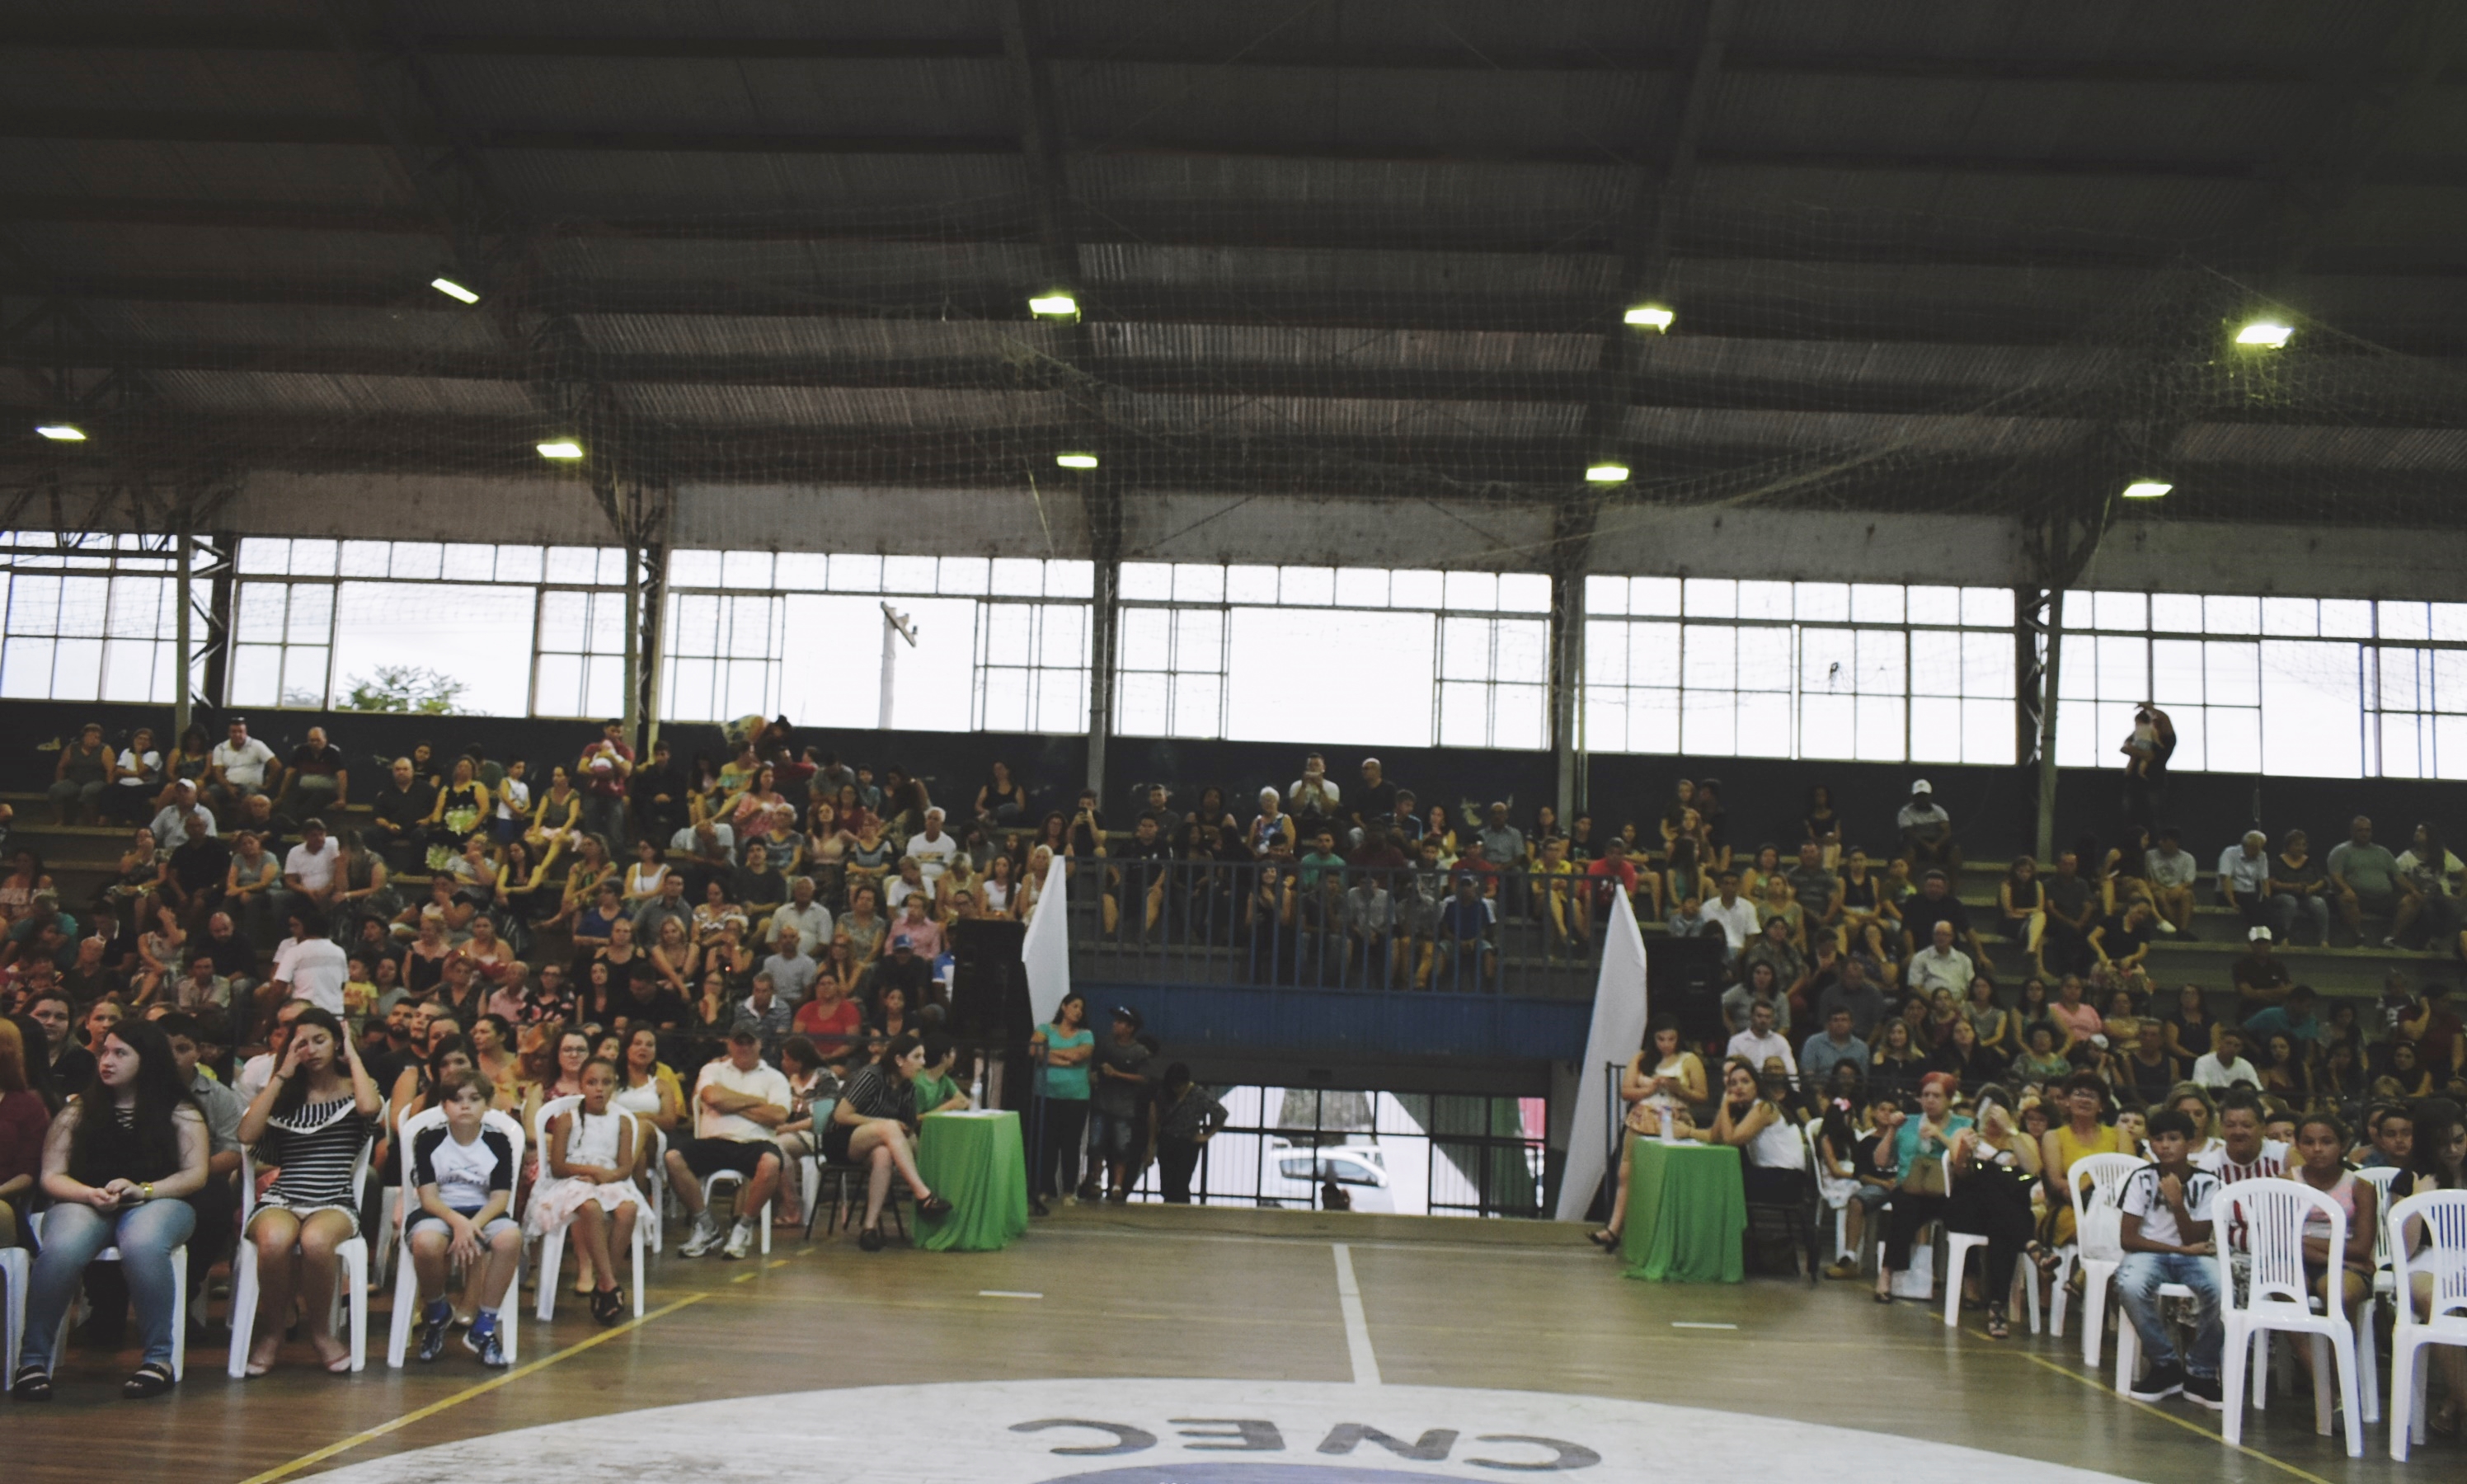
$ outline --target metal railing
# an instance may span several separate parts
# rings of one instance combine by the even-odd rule
[[[1110,860],[1076,862],[1072,888],[1074,977],[1091,981],[1279,985],[1338,989],[1583,998],[1594,988],[1601,920],[1586,878],[1530,872],[1480,873],[1466,886],[1456,871],[1179,860]]]

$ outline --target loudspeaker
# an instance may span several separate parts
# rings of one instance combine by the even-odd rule
[[[1684,1046],[1724,1045],[1729,1037],[1721,1016],[1721,999],[1728,983],[1723,968],[1724,941],[1718,936],[1658,939],[1647,947],[1647,1005],[1653,1019],[1671,1018],[1679,1024]]]
[[[969,919],[953,923],[951,933],[953,962],[949,1033],[962,1044],[987,1047],[1024,1045],[1032,1030],[1022,957],[1026,926],[1008,920]]]

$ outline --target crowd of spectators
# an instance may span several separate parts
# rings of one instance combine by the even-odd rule
[[[0,999],[20,1028],[28,1091],[50,1110],[95,1082],[122,1025],[165,1025],[220,1166],[285,1066],[305,1013],[332,1023],[322,1100],[366,1120],[389,1178],[404,1158],[384,1133],[479,1076],[492,1107],[531,1117],[555,1096],[587,1100],[515,1182],[617,1169],[639,1203],[664,1177],[693,1220],[681,1250],[742,1255],[758,1211],[811,1151],[871,1166],[862,1242],[873,1247],[892,1182],[931,1203],[907,1144],[917,1114],[966,1100],[945,1040],[951,934],[969,919],[1029,921],[1054,858],[1072,874],[1094,943],[1223,946],[1260,978],[1465,992],[1504,989],[1512,962],[1588,963],[1621,894],[1657,937],[1702,940],[1724,978],[1722,1039],[1632,1068],[1633,1129],[1665,1119],[1750,1151],[1752,1170],[1805,1170],[1805,1127],[1843,1122],[1845,1165],[1889,1109],[1929,1127],[1931,1095],[1982,1122],[1975,1142],[2005,1153],[2018,1190],[2062,1164],[2036,1154],[2087,1081],[2109,1108],[2140,1109],[2249,1085],[2275,1108],[2351,1118],[2467,1095],[2467,1046],[2444,983],[2394,971],[2379,1003],[2329,1002],[2291,978],[2275,948],[2298,936],[2459,952],[2461,865],[2427,823],[2393,856],[2363,819],[2319,862],[2300,829],[2229,843],[2207,882],[2173,829],[2010,863],[1987,901],[1963,899],[1961,833],[1923,779],[1890,821],[1852,822],[1815,786],[1792,840],[1734,850],[1718,779],[1681,780],[1664,808],[1616,824],[1498,801],[1422,799],[1367,757],[1342,785],[1314,753],[1283,787],[1238,790],[1145,785],[1115,821],[1094,790],[1040,814],[1030,785],[997,761],[974,789],[945,794],[906,769],[855,767],[757,718],[733,729],[726,757],[637,756],[617,723],[559,758],[491,757],[483,747],[351,759],[316,728],[284,758],[232,717],[219,742],[193,728],[166,757],[143,729],[115,749],[94,726],[61,747],[49,798],[61,821],[126,824],[117,866],[88,900],[66,901],[32,850],[10,850],[0,881]],[[1041,1199],[1122,1199],[1153,1159],[1170,1198],[1186,1199],[1196,1153],[1225,1115],[1123,1008],[1094,1025],[1076,1001],[1035,1035],[1046,1107],[1033,1186]],[[2222,985],[2155,983],[2149,949],[2207,910],[2231,911],[2250,937]],[[635,1205],[595,1197],[577,1238],[595,1312],[615,1313],[611,1251]],[[197,1272],[228,1252],[234,1203],[194,1193]],[[430,1211],[456,1250],[493,1240],[483,1182],[480,1204]],[[721,1171],[745,1177],[731,1227],[705,1208],[701,1180]],[[603,1105],[636,1115],[670,1146],[659,1169],[645,1138],[610,1141]],[[263,1248],[269,1270],[318,1255],[311,1219]],[[49,1177],[0,1167],[0,1200],[21,1214]],[[2003,1190],[1980,1219],[2012,1235],[2021,1207]],[[360,1111],[351,1068],[366,1070],[382,1110]]]

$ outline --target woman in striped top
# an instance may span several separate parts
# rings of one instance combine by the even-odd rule
[[[912,1149],[919,1116],[912,1080],[923,1069],[925,1053],[920,1039],[904,1032],[892,1038],[877,1060],[856,1071],[843,1090],[823,1140],[824,1155],[831,1163],[870,1165],[868,1200],[859,1244],[866,1251],[879,1250],[884,1244],[878,1225],[894,1169],[910,1187],[921,1215],[936,1216],[948,1213],[951,1204],[929,1189],[917,1170]]]
[[[260,1293],[256,1336],[247,1366],[249,1376],[263,1375],[275,1361],[299,1292],[310,1296],[305,1307],[310,1342],[327,1369],[339,1375],[351,1369],[350,1352],[330,1332],[330,1307],[325,1300],[337,1279],[336,1248],[357,1234],[358,1193],[351,1179],[373,1130],[382,1100],[353,1044],[331,1015],[312,1006],[296,1019],[283,1062],[243,1115],[238,1135],[262,1162],[279,1166],[281,1173],[259,1199],[244,1234],[257,1248]]]

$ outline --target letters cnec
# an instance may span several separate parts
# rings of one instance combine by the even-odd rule
[[[1475,1467],[1518,1473],[1560,1472],[1589,1468],[1601,1462],[1599,1452],[1573,1442],[1528,1434],[1482,1434],[1470,1440],[1484,1456],[1465,1456],[1461,1462]],[[1272,1420],[1250,1418],[1185,1418],[1166,1421],[1188,1450],[1224,1452],[1282,1452],[1288,1449],[1283,1433]],[[1450,1458],[1461,1434],[1455,1429],[1432,1428],[1412,1437],[1398,1437],[1368,1425],[1345,1421],[1333,1427],[1314,1450],[1323,1455],[1348,1455],[1367,1445],[1407,1460],[1440,1461]],[[1128,1424],[1075,1418],[1047,1418],[1011,1425],[1011,1432],[1034,1433],[1056,1429],[1081,1429],[1104,1435],[1104,1441],[1058,1445],[1050,1451],[1062,1456],[1086,1457],[1135,1454],[1160,1446],[1156,1431]]]

